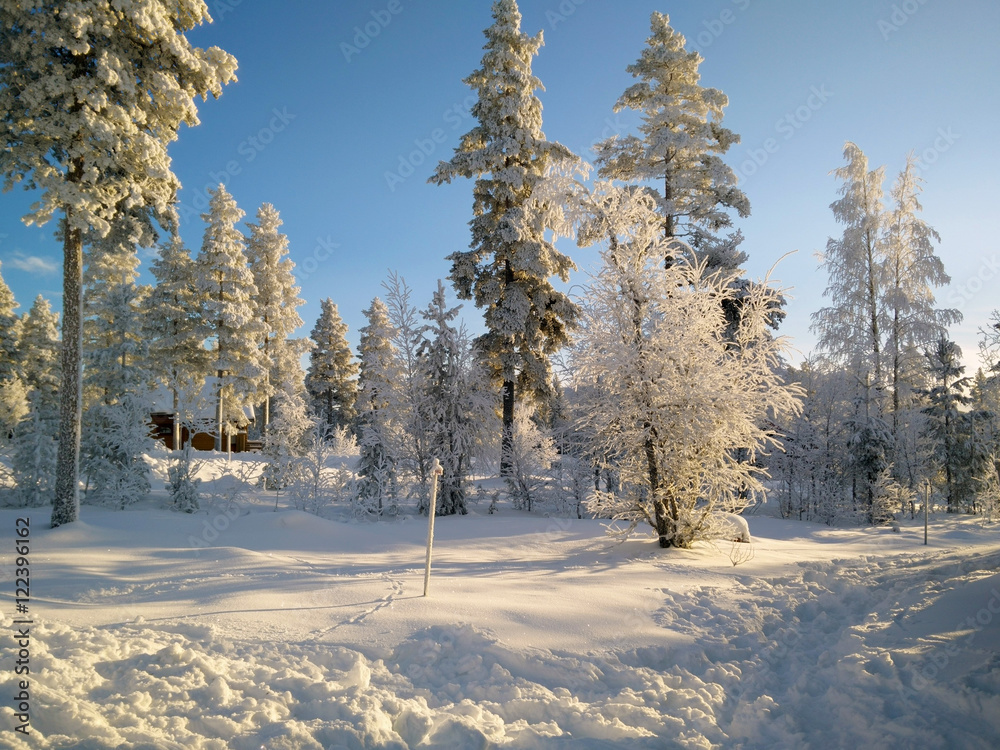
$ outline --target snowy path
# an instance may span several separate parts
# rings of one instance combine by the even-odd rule
[[[1000,743],[1000,543],[998,532],[956,523],[938,532],[934,548],[919,547],[915,528],[893,535],[753,518],[755,557],[734,569],[724,547],[662,553],[644,539],[615,545],[597,524],[527,517],[451,519],[440,525],[431,598],[422,598],[422,523],[340,524],[295,513],[253,513],[235,519],[211,546],[190,543],[205,519],[158,512],[91,513],[78,526],[37,532],[33,549],[32,734],[27,743],[12,732],[13,709],[0,706],[1,748],[312,750],[335,748],[840,748],[996,748]],[[12,669],[0,673],[0,693],[14,692]],[[11,629],[11,597],[3,592],[3,628]]]

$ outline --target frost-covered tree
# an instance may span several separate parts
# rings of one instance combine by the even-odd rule
[[[44,420],[56,420],[59,408],[60,366],[59,315],[52,311],[50,303],[39,294],[21,322],[19,376],[28,390],[33,410],[38,411]]]
[[[542,130],[542,105],[535,92],[542,84],[532,73],[531,62],[543,42],[541,33],[532,38],[520,31],[521,17],[516,0],[497,0],[492,7],[494,22],[485,32],[487,41],[481,67],[464,80],[479,97],[471,112],[478,124],[463,136],[450,162],[440,162],[430,182],[442,185],[458,177],[475,178],[471,250],[453,252],[450,278],[461,299],[471,299],[484,311],[487,332],[478,341],[495,380],[502,383],[503,471],[508,464],[515,401],[521,396],[531,399],[547,392],[552,381],[550,355],[566,345],[579,311],[567,295],[555,289],[550,280],[554,275],[565,281],[574,264],[545,236],[550,224],[550,211],[527,209],[533,192],[549,170],[577,162],[577,158],[564,146],[546,139]]]
[[[865,381],[862,392],[857,399],[855,414],[847,420],[846,426],[850,434],[848,442],[853,473],[853,482],[852,486],[855,508],[866,523],[873,525],[888,520],[880,510],[886,506],[887,479],[891,466],[891,459],[894,443],[891,428],[882,417],[873,393],[874,385],[869,379]]]
[[[357,402],[357,432],[359,436],[360,457],[358,466],[357,505],[366,514],[381,515],[396,496],[397,482],[396,468],[398,448],[401,441],[395,407],[400,401],[401,370],[398,354],[391,341],[397,335],[390,322],[388,308],[380,298],[376,297],[364,312],[368,323],[360,331],[358,391]]]
[[[50,504],[54,495],[55,483],[57,449],[55,437],[55,415],[47,419],[43,411],[33,408],[21,421],[14,430],[12,457],[12,473],[16,485],[15,497],[17,504],[25,506],[40,506]]]
[[[0,275],[0,444],[6,441],[9,434],[21,419],[28,414],[27,390],[19,375],[19,342],[21,323],[20,318],[15,312],[18,305],[11,290]]]
[[[147,211],[164,224],[172,224],[178,181],[171,171],[167,148],[182,124],[198,124],[195,96],[220,95],[222,85],[235,78],[236,60],[219,48],[193,49],[184,33],[210,19],[204,0],[139,0],[62,2],[43,0],[31,3],[7,2],[0,4],[0,139],[6,146],[0,154],[0,170],[7,188],[19,183],[42,193],[25,220],[41,225],[60,213],[64,248],[62,369],[58,470],[52,526],[77,520],[82,385],[81,378],[83,236],[86,232],[107,233],[113,220],[124,212]]]
[[[314,413],[321,417],[329,432],[337,428],[353,427],[356,413],[358,364],[354,362],[350,345],[346,337],[348,328],[341,318],[336,304],[328,298],[321,301],[321,313],[310,335],[313,346],[305,382]]]
[[[418,355],[423,339],[423,323],[418,309],[411,303],[412,291],[401,276],[391,272],[388,280],[382,284],[386,292],[386,306],[393,333],[391,342],[399,358],[399,382],[396,391],[397,401],[391,405],[393,417],[405,439],[398,444],[397,469],[407,472],[416,477],[423,497],[429,492],[429,476],[430,458],[427,451],[428,430],[424,421],[425,413],[420,407],[424,390],[423,373],[420,368]]]
[[[656,200],[665,239],[681,238],[712,268],[737,269],[747,258],[738,247],[743,238],[738,232],[722,239],[719,232],[732,226],[731,209],[744,218],[751,212],[747,196],[738,188],[735,173],[721,158],[732,145],[739,143],[739,136],[722,126],[723,112],[729,100],[720,90],[701,86],[699,68],[704,59],[695,51],[685,50],[686,39],[669,25],[669,16],[654,11],[651,18],[651,34],[638,60],[626,69],[638,82],[629,87],[615,104],[616,113],[627,109],[640,113],[639,135],[614,136],[596,145],[597,161],[600,177],[648,186]],[[672,251],[685,246],[671,245],[663,249]]]
[[[448,308],[443,284],[439,281],[433,300],[423,314],[426,321],[424,342],[419,352],[419,364],[425,389],[421,406],[428,431],[428,452],[431,458],[439,459],[444,472],[439,481],[436,512],[441,515],[467,514],[465,487],[472,459],[484,443],[488,420],[494,411],[495,401],[488,393],[482,371],[472,355],[472,348],[466,336],[451,324],[461,307]]]
[[[768,330],[768,310],[780,292],[764,282],[750,286],[737,327],[731,330],[720,303],[735,294],[729,274],[707,271],[703,261],[695,265],[681,256],[665,267],[663,258],[675,253],[664,238],[655,200],[647,192],[599,185],[591,202],[592,218],[582,225],[580,243],[604,241],[603,265],[585,296],[583,333],[575,357],[578,381],[598,397],[586,408],[588,427],[597,440],[595,455],[614,456],[622,487],[617,493],[597,493],[590,505],[592,512],[629,523],[628,532],[644,521],[654,528],[661,547],[687,547],[710,532],[718,510],[737,511],[765,492],[756,458],[769,447],[778,447],[772,423],[798,408],[798,388],[787,385],[778,369],[785,344]]]
[[[192,415],[183,413],[183,407],[193,401],[195,392],[201,388],[208,373],[210,353],[202,346],[206,336],[196,294],[196,268],[190,253],[179,236],[175,234],[160,249],[149,270],[157,281],[146,300],[144,330],[148,344],[149,368],[155,381],[166,386],[171,395],[174,416],[173,443],[175,450],[181,447],[182,425]]]
[[[868,159],[856,144],[848,142],[843,153],[847,164],[834,172],[843,183],[840,189],[841,198],[831,204],[835,219],[845,227],[839,239],[829,238],[822,261],[829,278],[824,295],[832,304],[814,313],[812,329],[817,335],[819,348],[828,354],[833,361],[855,373],[861,383],[868,375],[877,391],[884,389],[883,353],[886,318],[886,295],[887,281],[886,248],[883,234],[886,218],[882,203],[884,168],[869,170]]]
[[[927,366],[933,385],[927,394],[930,404],[925,410],[929,417],[928,428],[934,442],[934,461],[944,487],[948,513],[958,512],[968,500],[960,491],[959,486],[966,474],[971,473],[969,463],[963,455],[963,433],[967,416],[963,411],[970,401],[967,391],[971,380],[963,376],[965,369],[961,362],[961,351],[957,344],[941,336],[932,348],[925,352]]]
[[[515,508],[532,511],[537,502],[545,498],[550,471],[558,458],[558,451],[550,430],[539,426],[535,420],[535,412],[533,406],[524,404],[516,409],[511,455],[511,468],[505,479],[513,499]]]
[[[274,397],[274,415],[264,436],[263,455],[269,460],[261,476],[264,488],[278,490],[285,488],[297,481],[301,458],[307,453],[309,434],[313,428],[313,421],[308,412],[303,383],[303,375],[298,362],[290,362],[275,390]]]
[[[259,343],[264,340],[264,327],[258,313],[256,301],[257,290],[247,261],[245,239],[235,226],[244,214],[221,183],[211,194],[208,213],[201,216],[207,223],[201,250],[196,260],[197,276],[196,288],[205,329],[212,343],[211,366],[216,378],[216,450],[224,450],[228,444],[231,423],[237,424],[244,419],[243,409],[258,402],[266,370],[261,358]]]
[[[288,237],[278,231],[282,223],[278,211],[270,204],[265,203],[256,211],[257,224],[247,223],[250,233],[247,243],[247,255],[257,291],[256,300],[258,316],[263,324],[263,337],[260,343],[262,365],[265,369],[265,378],[262,392],[264,397],[263,422],[262,426],[265,430],[270,421],[270,400],[282,382],[284,374],[295,368],[305,349],[305,342],[292,339],[291,335],[303,322],[296,309],[305,303],[298,297],[300,290],[295,284],[293,273],[294,264],[288,256]]]

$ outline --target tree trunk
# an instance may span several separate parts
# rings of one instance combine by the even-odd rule
[[[78,483],[82,412],[82,287],[83,269],[82,234],[80,230],[69,226],[70,212],[66,210],[66,230],[64,234],[64,272],[61,362],[61,381],[58,446],[55,491],[51,521],[52,528],[76,521],[79,516],[79,500]],[[68,177],[68,182],[79,182],[83,167],[82,160],[76,159],[72,164]]]
[[[217,433],[215,449],[218,451],[223,451],[223,384],[224,370],[218,370],[217,373],[218,380],[216,414],[216,421]]]
[[[513,450],[513,432],[515,401],[516,397],[514,373],[505,373],[502,388],[502,433],[500,474],[505,477],[513,474],[512,456]],[[505,263],[505,286],[512,284],[515,279],[512,267],[509,260]],[[512,340],[510,345],[514,345]]]

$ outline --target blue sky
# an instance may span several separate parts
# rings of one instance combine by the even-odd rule
[[[703,56],[702,82],[729,95],[725,124],[743,137],[727,156],[751,202],[752,216],[736,222],[745,234],[749,276],[762,276],[784,254],[774,276],[792,290],[784,331],[803,355],[813,349],[809,315],[822,305],[826,278],[813,254],[840,232],[829,209],[839,185],[830,172],[841,165],[844,141],[855,141],[874,165],[886,165],[888,190],[911,149],[924,161],[923,218],[942,234],[938,250],[953,283],[937,293],[940,305],[962,309],[966,321],[951,331],[973,365],[978,329],[1000,303],[994,292],[1000,280],[1000,248],[988,221],[998,202],[1000,96],[995,81],[1000,69],[1000,6],[993,0],[845,0],[827,4],[792,0],[711,0],[669,3],[637,0],[522,0],[523,30],[546,38],[533,70],[543,83],[544,133],[589,159],[593,142],[635,129],[636,115],[612,112],[615,100],[633,80],[624,69],[638,57],[648,36],[650,12],[661,11]],[[356,0],[328,3],[209,0],[215,22],[189,34],[197,46],[218,45],[238,57],[240,78],[217,100],[200,103],[201,126],[183,129],[170,152],[182,185],[182,237],[194,253],[202,245],[204,189],[224,181],[250,221],[261,203],[271,202],[281,213],[302,288],[304,335],[313,327],[323,297],[336,301],[356,344],[363,313],[391,268],[407,279],[421,308],[429,301],[436,280],[449,274],[448,253],[468,247],[472,200],[468,180],[437,188],[425,182],[438,160],[449,158],[460,136],[472,126],[470,91],[461,82],[481,61],[484,29],[491,23],[489,0]],[[25,311],[39,292],[59,307],[61,250],[51,227],[24,227],[19,220],[35,198],[26,191],[0,194],[0,257],[2,273]],[[598,254],[561,242],[580,268],[571,285],[584,284]],[[464,316],[476,330],[480,314],[467,302]]]

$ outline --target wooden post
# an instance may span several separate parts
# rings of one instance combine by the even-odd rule
[[[928,512],[930,489],[930,482],[925,480],[925,485],[924,487],[925,491],[924,514],[924,545],[928,546]]]
[[[436,506],[438,482],[438,477],[444,473],[438,458],[434,458],[430,471],[431,477],[431,491],[429,511],[428,510],[429,519],[423,596],[426,597],[428,593],[431,565],[434,528],[434,524],[436,513]]]

